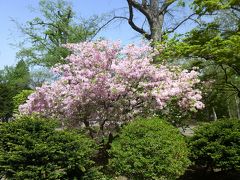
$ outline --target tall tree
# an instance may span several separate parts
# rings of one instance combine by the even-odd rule
[[[172,14],[171,10],[176,9],[180,10],[185,7],[187,1],[181,0],[144,0],[140,1],[136,0],[127,0],[129,11],[128,23],[133,29],[141,34],[146,38],[149,40],[153,40],[154,42],[161,41],[164,35],[165,34],[172,33],[188,20],[192,19],[195,15],[197,13],[192,13],[188,10],[189,11],[188,15],[182,16],[181,17],[182,12],[176,15]],[[133,10],[138,10],[144,17],[148,23],[148,28],[147,30],[142,27],[138,25],[134,22],[134,14],[136,14],[137,13]],[[163,28],[167,16],[174,17],[175,15],[175,19],[171,21],[171,26],[166,29]]]
[[[96,29],[97,17],[88,20],[76,21],[77,18],[70,3],[64,0],[39,0],[39,10],[41,14],[41,17],[37,17],[23,25],[17,24],[23,34],[26,36],[26,43],[22,45],[17,57],[20,59],[23,59],[32,64],[41,66],[50,67],[57,63],[64,63],[64,58],[68,55],[69,51],[62,47],[62,44],[70,43],[74,43],[87,40],[95,33]]]
[[[4,69],[0,71],[0,119],[3,121],[7,121],[12,117],[14,108],[13,97],[20,92],[25,89],[30,89],[30,76],[28,68],[25,62],[23,61],[19,61],[15,67],[5,67]]]
[[[10,75],[9,83],[13,86],[14,86],[18,89],[22,90],[23,89],[29,89],[30,87],[29,88],[30,82],[30,77],[31,79],[29,69],[26,63],[22,60],[20,60],[17,64],[15,68],[14,69],[14,70]]]
[[[129,12],[129,18],[123,17],[117,17],[119,18],[123,18],[128,20],[130,26],[136,31],[141,34],[146,38],[150,40],[161,42],[163,40],[163,36],[170,33],[175,32],[182,25],[190,19],[198,24],[202,21],[201,17],[205,15],[214,15],[220,10],[231,9],[232,13],[235,13],[240,11],[239,5],[239,1],[233,0],[189,0],[191,1],[183,0],[127,0]],[[142,26],[136,23],[135,18],[134,18],[137,14],[136,10],[140,12],[144,16],[145,20]],[[144,28],[145,21],[148,23],[147,28]],[[164,28],[164,26],[168,21],[169,26]],[[209,19],[213,18],[210,16],[208,16],[208,20]]]
[[[29,89],[30,77],[29,69],[26,63],[22,60],[20,60],[15,67],[11,66],[7,66],[2,70],[0,72],[0,82],[4,84],[9,84],[9,85],[14,87],[17,92],[19,88],[20,89]]]

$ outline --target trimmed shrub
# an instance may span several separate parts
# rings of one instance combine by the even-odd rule
[[[52,120],[40,119],[36,117],[29,117],[25,116],[20,118],[15,121],[8,123],[2,123],[0,126],[0,174],[8,179],[71,179],[84,177],[92,168],[94,163],[90,158],[95,154],[96,148],[95,143],[90,139],[84,135],[71,131],[56,131],[56,122]]]
[[[115,139],[109,152],[111,158],[109,162],[110,169],[116,173],[116,175],[120,175],[125,176],[131,179],[159,179],[163,180],[165,179],[169,180],[176,179],[183,174],[190,163],[188,157],[188,150],[186,145],[184,139],[177,129],[163,120],[156,118],[149,119],[140,119],[132,122],[124,127],[121,132],[118,138]]]
[[[202,166],[207,168],[213,170],[213,168],[220,168],[223,170],[233,170],[240,169],[240,121],[232,119],[223,119],[214,122],[202,125],[196,129],[194,136],[190,138],[189,144],[192,152],[191,158],[196,165]]]

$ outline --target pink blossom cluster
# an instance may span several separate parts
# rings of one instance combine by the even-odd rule
[[[87,126],[97,123],[103,128],[106,125],[116,124],[120,122],[127,121],[136,116],[153,112],[158,109],[163,109],[172,98],[177,98],[180,107],[195,110],[205,107],[201,101],[201,92],[193,87],[199,82],[197,72],[184,70],[182,71],[177,67],[168,67],[161,65],[156,65],[152,64],[153,57],[157,55],[149,44],[143,44],[139,46],[132,44],[122,47],[119,42],[112,42],[104,40],[93,42],[85,42],[77,44],[68,44],[64,46],[68,48],[73,52],[67,59],[68,63],[56,65],[52,70],[60,77],[51,84],[46,84],[36,89],[34,93],[30,95],[26,103],[20,106],[19,110],[23,114],[39,113],[45,116],[54,116],[73,125],[83,124]]]

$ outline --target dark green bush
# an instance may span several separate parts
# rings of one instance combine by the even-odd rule
[[[190,140],[189,144],[191,149],[192,154],[191,155],[191,159],[196,163],[194,164],[201,166],[209,168],[207,169],[220,168],[223,170],[233,170],[240,169],[240,121],[232,119],[223,119],[214,122],[202,125],[196,129],[194,136]]]
[[[93,171],[92,168],[94,163],[91,159],[96,150],[96,145],[92,140],[85,136],[72,131],[56,131],[56,122],[52,120],[40,119],[36,117],[28,117],[26,116],[9,123],[2,123],[0,126],[0,174],[8,179],[71,179],[84,177],[89,171]]]
[[[118,175],[122,175],[130,178],[139,180],[144,179],[165,179],[170,180],[175,179],[184,173],[190,162],[188,158],[188,150],[184,140],[177,128],[176,128],[162,120],[158,118],[152,118],[150,119],[140,119],[133,122],[125,126],[122,130],[119,136],[112,144],[111,150],[109,151],[111,159],[110,158],[109,163],[110,169]]]

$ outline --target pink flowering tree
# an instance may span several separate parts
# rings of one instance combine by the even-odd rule
[[[200,81],[197,79],[198,73],[194,71],[181,70],[177,67],[168,67],[161,65],[155,65],[151,63],[156,54],[150,46],[145,44],[138,46],[131,44],[122,48],[119,42],[99,41],[95,42],[85,42],[77,44],[70,44],[64,45],[72,51],[71,55],[67,57],[68,63],[55,66],[52,70],[58,75],[58,79],[51,84],[46,84],[41,87],[37,88],[35,92],[29,96],[26,104],[21,105],[19,109],[22,114],[27,114],[38,113],[46,117],[50,116],[55,117],[61,120],[64,126],[78,127],[80,126],[88,129],[92,137],[108,135],[107,134],[123,123],[127,122],[138,116],[145,116],[154,113],[156,110],[163,109],[172,98],[178,99],[178,105],[182,108],[193,110],[202,109],[204,106],[201,101],[201,92],[193,87]]]

